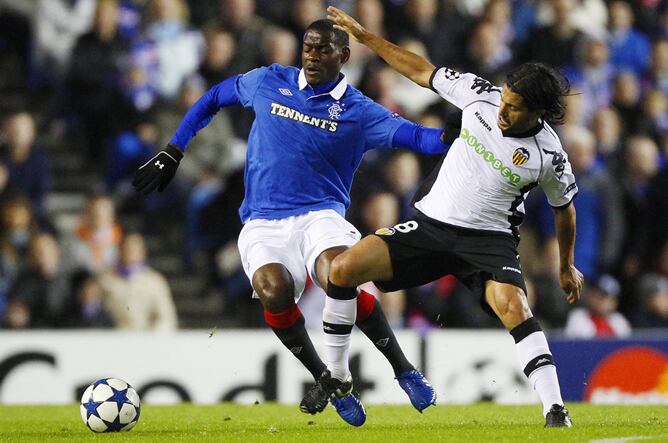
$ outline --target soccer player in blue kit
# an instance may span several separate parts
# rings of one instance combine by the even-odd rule
[[[326,291],[330,264],[334,258],[360,239],[360,233],[343,217],[350,202],[349,192],[354,174],[366,150],[398,147],[429,154],[441,154],[450,146],[443,141],[444,130],[425,128],[403,119],[365,96],[347,83],[346,77],[340,72],[350,55],[348,34],[333,27],[330,20],[318,20],[309,26],[303,37],[302,69],[272,65],[232,77],[213,87],[188,111],[167,147],[139,169],[133,183],[138,191],[147,194],[155,190],[162,191],[172,178],[188,144],[198,130],[206,126],[220,108],[237,104],[254,109],[255,119],[249,136],[245,174],[245,197],[239,212],[244,225],[238,243],[243,266],[264,308],[265,320],[286,348],[298,358],[317,381],[300,403],[301,411],[312,414],[323,411],[329,400],[346,423],[359,427],[366,420],[366,412],[353,390],[352,379],[335,379],[317,354],[304,326],[304,319],[296,303],[303,291],[308,276]],[[436,394],[424,377],[405,357],[379,305],[371,294],[360,291],[360,296],[346,307],[357,314],[355,323],[386,357],[392,366],[397,380],[419,412],[436,402]],[[324,315],[325,342],[328,348],[347,347],[352,324],[341,329],[340,320]]]

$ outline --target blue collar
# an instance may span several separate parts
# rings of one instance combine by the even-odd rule
[[[343,76],[340,72],[336,79],[330,82],[312,87],[316,95],[324,94],[330,92],[336,86]]]
[[[314,92],[314,97],[327,94],[331,95],[334,99],[339,100],[345,94],[347,87],[347,81],[345,75],[339,72],[339,76],[334,81],[315,87],[316,88],[310,87]],[[308,86],[303,69],[301,69],[298,78],[298,85],[300,90],[304,90]]]

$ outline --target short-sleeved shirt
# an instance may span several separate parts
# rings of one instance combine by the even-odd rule
[[[334,209],[343,216],[350,202],[349,194],[354,173],[366,151],[375,148],[391,148],[395,130],[407,121],[376,103],[348,84],[344,75],[329,93],[318,94],[308,85],[303,72],[297,68],[274,65],[251,71],[239,77],[235,86],[236,93],[242,105],[254,109],[256,117],[249,136],[245,176],[245,198],[239,211],[243,222],[253,219],[278,219],[323,209]]]
[[[457,72],[447,68],[439,68],[432,74],[431,87],[442,97],[462,110],[462,127],[459,137],[452,145],[438,172],[415,200],[415,207],[429,217],[452,225],[469,228],[513,233],[524,217],[524,200],[529,191],[537,185],[542,187],[552,207],[562,207],[569,204],[578,191],[570,163],[555,132],[546,122],[542,122],[533,130],[525,134],[505,136],[497,124],[501,93],[501,89],[474,74]]]

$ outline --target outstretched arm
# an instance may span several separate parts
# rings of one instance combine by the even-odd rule
[[[336,7],[331,6],[327,8],[328,18],[334,22],[336,27],[347,32],[360,42],[368,47],[387,62],[390,66],[414,82],[426,88],[430,88],[430,78],[435,69],[434,65],[424,58],[412,52],[406,50],[368,31],[354,19],[344,12]]]
[[[140,192],[146,195],[156,190],[161,193],[173,178],[187,146],[190,141],[200,129],[204,128],[209,123],[220,108],[241,102],[235,90],[235,84],[239,76],[234,76],[213,87],[192,106],[181,121],[174,135],[166,147],[138,169],[133,181],[133,186]]]
[[[206,126],[220,109],[224,107],[241,103],[235,91],[235,84],[239,76],[233,76],[218,84],[205,93],[189,110],[185,115],[170,142],[170,144],[177,146],[180,150],[185,150],[188,144],[198,131]]]

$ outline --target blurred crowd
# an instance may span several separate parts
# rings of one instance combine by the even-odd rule
[[[541,61],[561,68],[573,84],[565,124],[556,128],[572,163],[580,191],[574,203],[578,217],[575,262],[588,280],[582,302],[569,307],[559,284],[558,253],[551,210],[541,190],[534,190],[527,199],[520,251],[532,309],[545,326],[575,337],[626,336],[635,328],[668,328],[668,0],[218,0],[0,0],[0,328],[103,327],[174,330],[179,324],[178,305],[198,303],[204,295],[217,297],[222,325],[259,326],[263,318],[250,303],[251,289],[239,263],[236,241],[241,225],[236,212],[242,198],[245,145],[254,114],[240,108],[225,109],[192,141],[175,181],[161,194],[140,198],[129,185],[133,172],[167,143],[187,109],[210,87],[232,75],[274,63],[299,66],[301,39],[306,25],[323,17],[329,3],[351,12],[368,29],[430,59],[434,65],[475,73],[500,85],[508,68],[524,61]],[[412,215],[411,196],[439,159],[406,152],[371,152],[365,157],[354,183],[349,218],[364,235]],[[351,42],[352,59],[343,67],[349,83],[389,109],[429,127],[442,127],[457,111],[432,92],[413,85],[356,42]],[[498,327],[478,306],[478,302],[455,278],[447,277],[433,283],[383,297],[384,308],[397,327],[430,328]],[[69,224],[51,197],[59,192],[57,158],[63,147],[80,159],[79,173],[93,180],[80,192],[86,202]],[[164,245],[178,260],[177,270],[163,271],[153,264],[147,245]],[[193,274],[204,282],[199,295],[172,292],[169,282]]]

